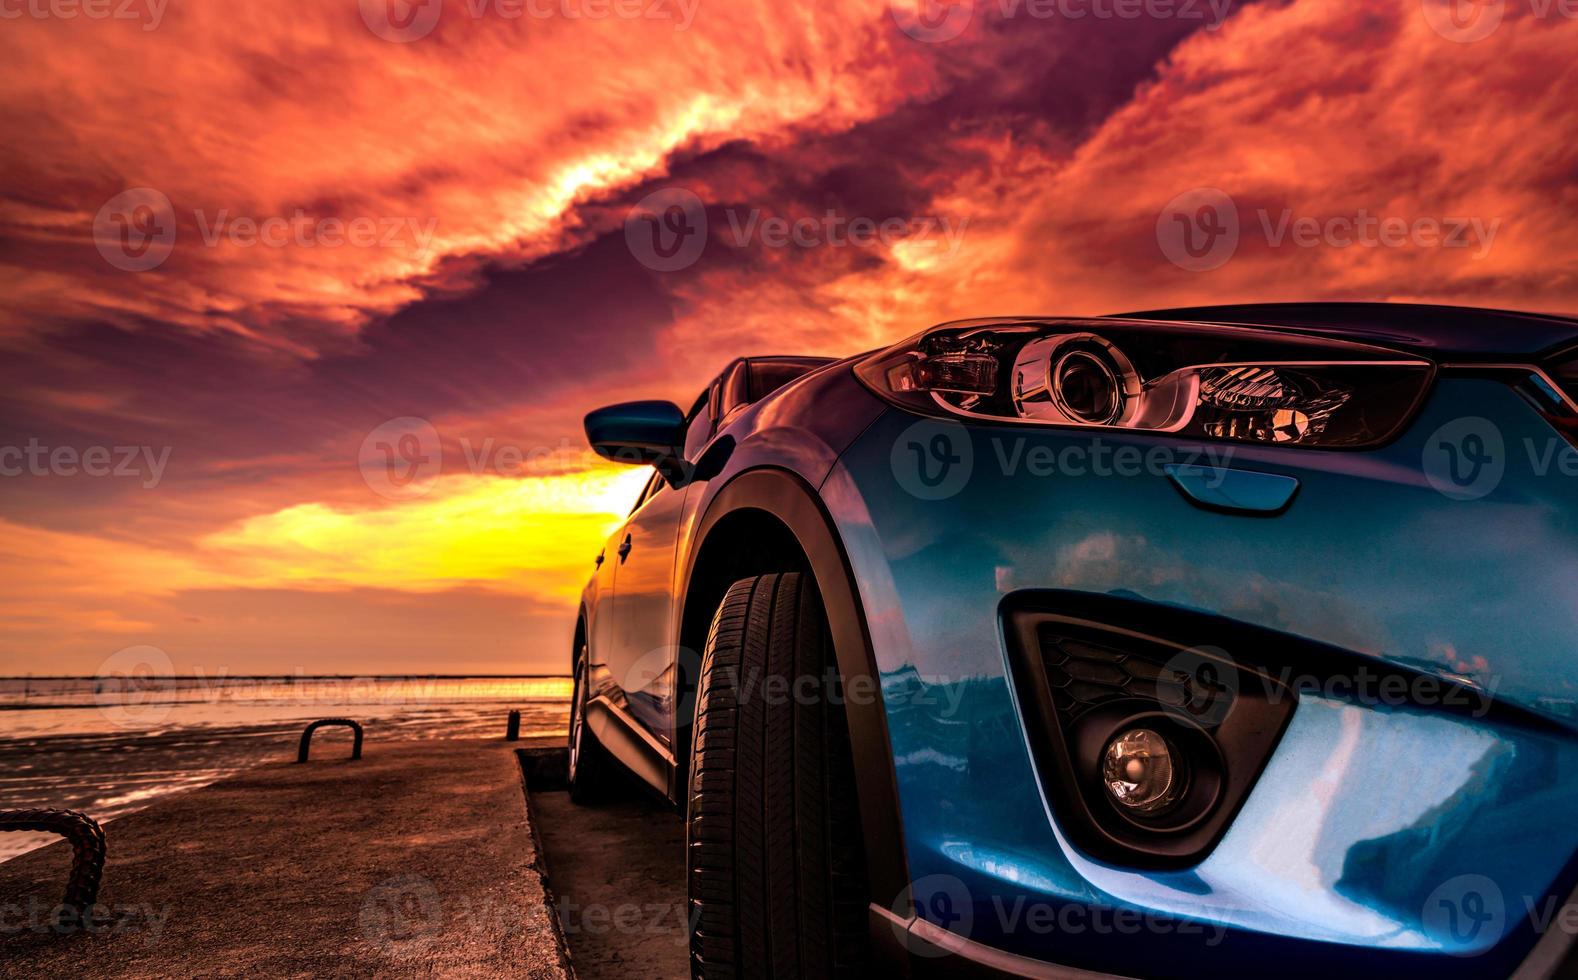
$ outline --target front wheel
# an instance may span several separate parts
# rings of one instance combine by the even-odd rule
[[[771,574],[739,581],[730,588],[712,621],[698,691],[689,795],[687,854],[692,976],[711,980],[740,977],[813,978],[866,976],[867,953],[864,859],[849,738],[824,610],[812,580],[802,574]]]

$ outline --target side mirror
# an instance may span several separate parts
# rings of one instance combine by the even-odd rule
[[[683,412],[675,404],[665,401],[636,401],[604,407],[587,414],[584,424],[589,443],[598,455],[613,462],[657,466],[673,484],[677,479],[682,462],[686,426]]]

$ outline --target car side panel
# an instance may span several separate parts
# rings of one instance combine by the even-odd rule
[[[615,551],[623,534],[622,527],[609,537],[597,554],[592,557],[595,571],[581,593],[580,607],[584,628],[585,653],[588,663],[588,700],[608,692],[610,688],[609,673],[603,663],[603,652],[611,647],[614,618],[613,601],[616,562]],[[578,648],[572,651],[572,658],[580,656],[583,651]],[[572,659],[571,670],[575,667]]]
[[[610,697],[662,744],[672,745],[674,721],[674,650],[666,638],[674,633],[674,573],[678,535],[688,489],[662,485],[628,520],[609,559],[616,565],[611,636],[603,657]]]

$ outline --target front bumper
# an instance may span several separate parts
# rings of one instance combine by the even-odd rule
[[[844,456],[821,490],[850,557],[882,682],[916,916],[972,945],[1026,961],[1127,976],[1214,976],[1262,973],[1270,962],[1285,976],[1328,976],[1334,969],[1460,976],[1510,975],[1563,925],[1558,910],[1578,877],[1578,662],[1570,655],[1578,614],[1578,482],[1544,459],[1558,434],[1501,380],[1444,374],[1411,429],[1387,448],[1362,454],[1237,447],[1227,466],[1297,478],[1300,492],[1284,513],[1261,517],[1211,511],[1188,501],[1159,466],[1196,450],[1161,437],[1101,435],[1107,465],[1098,464],[1091,437],[1063,430],[926,422],[896,410],[881,417]],[[1043,589],[1111,596],[1208,613],[1354,653],[1381,666],[1474,687],[1506,711],[1476,715],[1375,697],[1342,676],[1302,689],[1290,723],[1225,834],[1196,865],[1152,871],[1095,859],[1072,844],[1033,764],[998,613],[1007,597]],[[1430,440],[1465,416],[1488,423],[1504,440],[1504,475],[1476,500],[1441,492],[1428,469]],[[921,470],[944,434],[950,470]],[[1137,471],[1114,464],[1125,447],[1144,460]]]
[[[901,919],[886,910],[873,909],[874,930],[881,936],[893,935],[890,960],[902,960],[904,973],[914,980],[1133,980],[1119,974],[1099,973],[1017,955],[965,938],[920,918]],[[1547,930],[1513,975],[1513,980],[1568,980],[1578,975],[1578,939],[1572,930],[1557,928]],[[1578,918],[1578,892],[1573,893],[1557,914]]]

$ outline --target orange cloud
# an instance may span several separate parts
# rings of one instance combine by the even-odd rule
[[[610,220],[575,212],[576,205],[662,172],[670,155],[736,140],[781,140],[804,128],[832,132],[879,113],[907,95],[881,2],[786,8],[776,3],[706,5],[691,17],[512,17],[487,4],[449,0],[430,35],[404,44],[382,39],[347,0],[317,0],[282,9],[209,1],[170,6],[155,30],[119,20],[12,20],[1,43],[13,70],[0,102],[12,127],[3,155],[11,191],[0,209],[0,231],[9,243],[1,276],[0,327],[14,334],[63,317],[102,317],[231,332],[305,354],[376,315],[470,282],[475,258],[520,263],[571,247],[609,228]],[[127,273],[99,259],[93,229],[102,206],[128,188],[153,188],[177,231],[168,259],[149,272]],[[96,239],[113,252],[119,225],[100,223]]]
[[[1294,3],[1245,7],[1219,33],[1194,35],[1178,47],[1158,73],[1027,200],[1013,234],[1017,249],[1012,274],[1057,308],[1093,312],[1210,302],[1337,298],[1419,300],[1561,311],[1578,307],[1578,261],[1569,245],[1577,204],[1567,178],[1578,164],[1570,135],[1578,130],[1578,106],[1553,94],[1578,77],[1572,57],[1578,21],[1510,19],[1496,35],[1476,44],[1453,43],[1436,33],[1416,5]],[[1214,271],[1190,272],[1169,262],[1157,243],[1156,221],[1174,197],[1201,186],[1220,189],[1234,200],[1242,237],[1235,257]],[[1405,222],[1411,232],[1400,245],[1390,245],[1373,229],[1369,246],[1342,222],[1361,217]],[[1415,227],[1463,221],[1462,247],[1444,244],[1447,235],[1412,237]],[[1285,228],[1304,218],[1324,226],[1308,247]]]
[[[593,404],[645,396],[687,401],[728,358],[754,352],[854,353],[950,318],[1017,313],[1090,313],[1213,302],[1295,299],[1414,299],[1551,310],[1578,308],[1574,193],[1578,22],[1513,10],[1492,34],[1471,44],[1441,36],[1419,4],[1237,3],[1218,30],[1174,21],[1036,21],[1019,5],[979,4],[959,36],[932,44],[906,35],[886,2],[673,4],[662,18],[510,17],[492,2],[445,0],[423,36],[388,41],[353,0],[311,0],[289,9],[200,0],[166,7],[159,22],[8,20],[0,216],[0,442],[172,446],[169,470],[159,488],[39,478],[1,483],[0,571],[19,585],[0,605],[13,629],[0,643],[0,670],[87,669],[132,639],[237,662],[359,670],[415,665],[447,631],[489,651],[465,662],[559,669],[577,590],[644,473],[586,467],[577,420]],[[403,415],[431,419],[443,436],[444,475],[428,497],[389,502],[371,494],[356,468],[357,446],[376,426]],[[675,185],[704,202],[711,230],[695,264],[669,273],[644,267],[622,236],[632,202]],[[1206,187],[1227,195],[1237,246],[1211,269],[1187,269],[1157,232],[1175,198]],[[176,239],[160,265],[135,273],[110,262],[122,227],[99,213],[116,194],[144,186],[168,198]],[[1407,225],[1469,219],[1468,248],[1421,241],[1340,245],[1362,215]],[[523,446],[572,447],[549,466],[506,475],[451,463],[489,437]],[[762,220],[820,221],[902,224],[906,233],[857,242],[823,230],[786,244],[761,234]]]

